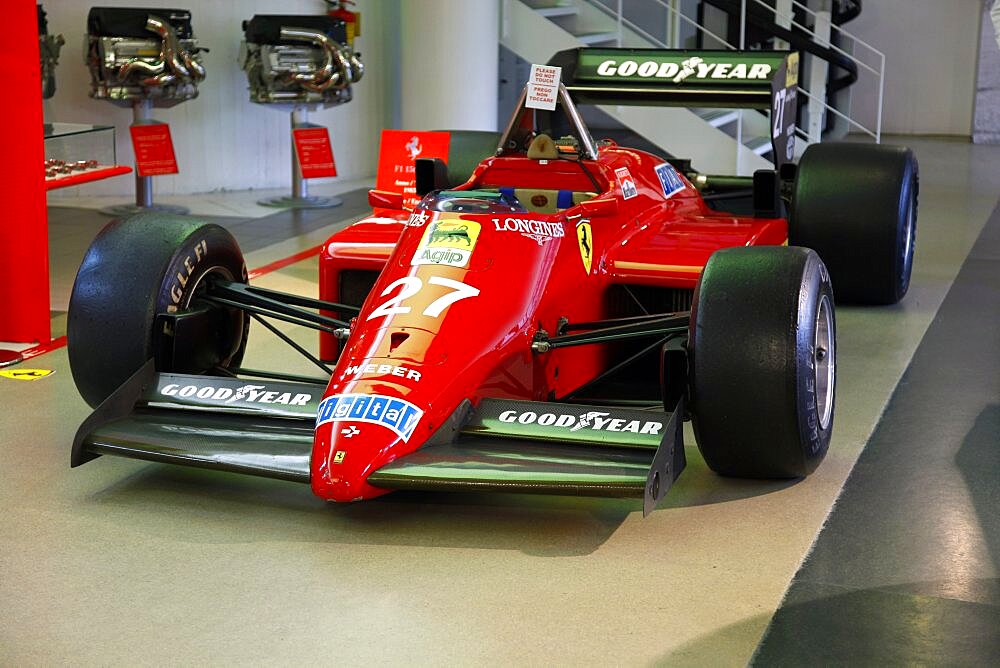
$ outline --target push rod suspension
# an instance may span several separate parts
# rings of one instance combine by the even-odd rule
[[[682,313],[638,322],[603,328],[577,334],[571,334],[538,340],[532,346],[538,352],[544,352],[550,349],[655,336],[662,337],[666,335],[679,334],[687,331],[690,317],[688,313]]]
[[[354,310],[354,307],[337,304],[271,291],[254,288],[242,283],[217,280],[210,284],[204,297],[226,305],[244,309],[248,311],[325,331],[331,331],[335,328],[346,328],[350,326],[348,322],[313,312],[302,306],[332,310]]]
[[[690,312],[676,312],[672,313],[665,313],[649,314],[602,320],[598,321],[580,322],[568,322],[560,326],[558,333],[560,336],[565,333],[576,331],[585,331],[602,330],[612,327],[616,327],[620,325],[630,324],[647,323],[661,320],[665,318],[674,316],[688,318]]]

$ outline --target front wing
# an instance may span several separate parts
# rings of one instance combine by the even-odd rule
[[[485,399],[475,408],[466,400],[421,448],[384,466],[367,477],[370,485],[386,489],[499,491],[644,498],[644,514],[652,510],[685,467],[681,419],[685,411],[682,403],[671,413],[631,410],[590,405]],[[285,382],[249,383],[243,379],[156,373],[151,361],[117,390],[80,426],[72,449],[73,467],[104,454],[242,473],[305,483],[310,481],[310,461],[320,386]]]

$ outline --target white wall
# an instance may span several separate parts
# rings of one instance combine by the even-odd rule
[[[497,0],[410,0],[402,2],[400,15],[401,73],[402,123],[407,129],[444,129],[495,130],[497,126],[499,4]]]
[[[844,28],[886,53],[885,101],[882,132],[902,134],[970,135],[975,95],[976,68],[982,0],[865,0],[862,15]],[[863,119],[874,118],[876,92],[874,86],[860,86],[854,91],[853,114]]]
[[[128,131],[132,110],[89,98],[89,73],[83,62],[83,40],[89,6],[176,6],[191,9],[194,30],[200,44],[212,50],[203,55],[207,73],[198,98],[170,108],[154,110],[155,118],[169,122],[180,169],[179,175],[156,177],[156,193],[167,194],[289,186],[290,178],[289,114],[249,102],[246,78],[237,61],[243,21],[256,13],[319,14],[326,6],[318,0],[191,0],[158,4],[141,0],[45,0],[50,33],[62,33],[66,38],[57,72],[57,94],[45,103],[46,121],[116,125],[118,163],[132,165],[133,157]],[[398,67],[383,47],[387,24],[390,31],[394,4],[380,0],[359,0],[363,35],[356,45],[366,66],[365,78],[353,87],[354,98],[351,103],[312,114],[311,120],[329,127],[340,180],[365,177],[375,173],[380,130],[391,125],[392,76]],[[84,186],[54,192],[61,196],[114,194],[132,196],[135,181],[128,177],[119,177]]]

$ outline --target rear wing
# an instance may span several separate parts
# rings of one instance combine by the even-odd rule
[[[766,109],[771,111],[772,146],[776,166],[792,160],[797,111],[796,96],[799,61],[797,52],[779,51],[679,50],[605,48],[577,48],[556,53],[548,64],[562,68],[561,81],[577,103],[653,106],[713,107]]]

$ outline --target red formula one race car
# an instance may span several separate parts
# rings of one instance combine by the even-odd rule
[[[455,176],[465,135],[453,133],[450,161],[417,160],[418,205],[406,211],[400,193],[371,191],[374,213],[333,235],[320,254],[320,300],[250,287],[239,247],[225,229],[193,220],[149,214],[110,224],[93,243],[76,278],[69,315],[69,356],[76,385],[95,411],[80,428],[73,446],[74,467],[105,453],[307,482],[323,499],[354,502],[401,489],[509,491],[644,497],[648,513],[686,465],[681,421],[691,418],[698,446],[708,465],[723,476],[798,477],[811,473],[827,452],[834,418],[836,363],[834,298],[863,303],[896,303],[908,289],[915,225],[917,166],[908,149],[853,144],[809,146],[797,168],[789,163],[747,178],[706,176],[677,161],[593,139],[572,100],[659,103],[783,104],[794,86],[786,53],[579,51],[564,55],[557,111],[531,110],[522,98],[494,153],[468,173]],[[314,380],[244,368],[242,361],[250,320],[272,318],[320,329],[319,356],[298,347],[330,376]],[[758,80],[712,79],[721,91],[697,80],[699,67],[678,83],[673,80],[691,59],[730,71],[757,72]],[[775,122],[775,156],[787,155],[788,129]]]

